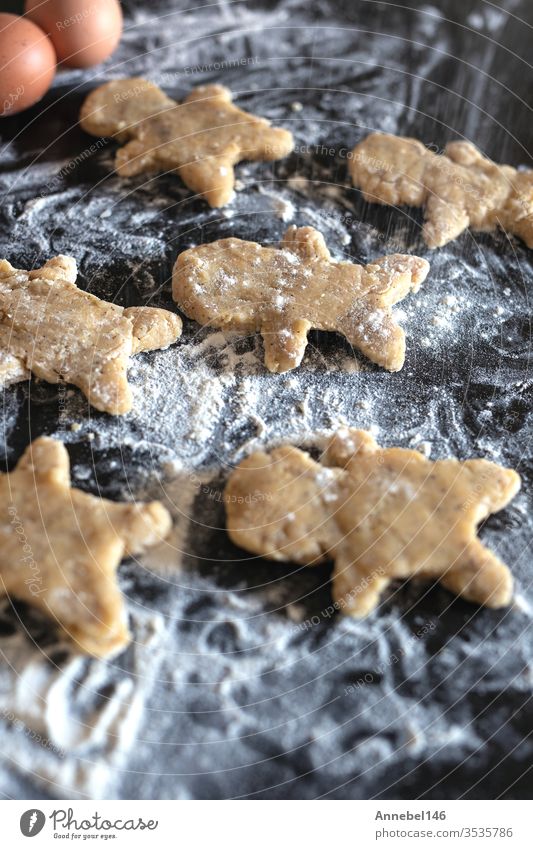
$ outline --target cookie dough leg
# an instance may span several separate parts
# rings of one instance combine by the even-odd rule
[[[389,310],[379,310],[373,313],[352,317],[342,323],[338,328],[345,336],[350,344],[362,352],[368,359],[392,372],[400,370],[404,364],[405,356],[405,334],[402,328],[395,323]]]
[[[0,388],[4,388],[21,381],[29,379],[30,375],[30,371],[25,366],[22,360],[6,352],[0,352]]]
[[[230,147],[220,156],[214,157],[208,156],[201,160],[189,163],[180,167],[177,172],[188,188],[205,198],[211,207],[219,207],[229,202],[233,196],[234,178],[233,163],[239,152],[238,146]]]
[[[105,656],[125,646],[129,640],[123,596],[116,583],[116,565],[122,557],[123,543],[118,535],[111,543],[108,535],[99,535],[97,527],[84,525],[85,507],[90,496],[81,498],[74,496],[71,515],[68,520],[83,529],[85,546],[69,564],[59,563],[62,591],[43,594],[41,606],[83,651],[96,656]]]
[[[121,177],[130,177],[155,170],[156,166],[156,151],[148,149],[138,140],[132,140],[117,151],[115,158],[115,164],[116,170]]]
[[[363,287],[372,293],[373,309],[365,304],[365,298],[360,299],[364,305],[358,306],[356,301],[354,310],[344,317],[338,327],[348,340],[371,360],[392,372],[402,369],[405,357],[405,335],[403,329],[395,322],[391,307],[400,301],[410,292],[417,292],[429,271],[429,264],[425,259],[397,254],[383,257],[366,266],[363,272]]]
[[[131,390],[128,383],[126,365],[122,359],[118,357],[106,362],[100,373],[84,374],[72,378],[71,382],[78,386],[96,409],[116,415],[127,413],[131,409],[132,403]]]
[[[355,563],[350,561],[348,557],[341,556],[336,558],[332,582],[332,589],[333,597],[340,611],[358,618],[364,618],[377,607],[381,595],[390,582],[389,578],[375,569],[368,571],[358,567]]]
[[[513,580],[508,567],[476,538],[468,546],[459,562],[440,578],[443,586],[469,601],[493,608],[499,608],[508,605],[512,599],[513,589]]]
[[[307,335],[312,326],[310,322],[302,319],[295,321],[284,327],[280,327],[279,323],[270,322],[263,324],[261,331],[265,353],[265,364],[269,371],[276,373],[282,373],[297,367],[302,361],[307,344]]]
[[[75,643],[80,651],[98,658],[108,658],[116,654],[126,647],[132,638],[127,625],[127,615],[122,598],[115,590],[109,587],[112,594],[109,598],[109,612],[100,618],[94,616],[85,621],[79,610],[76,611],[80,614],[76,622],[68,623],[62,622],[56,617],[58,624],[69,638]],[[113,620],[112,602],[121,605],[120,618],[117,622]],[[47,612],[55,615],[53,611],[49,608]]]
[[[470,225],[469,217],[464,207],[441,198],[430,194],[425,209],[425,221],[422,234],[425,242],[431,248],[441,247],[459,236]]]

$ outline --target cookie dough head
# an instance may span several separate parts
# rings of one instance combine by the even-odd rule
[[[116,571],[122,557],[136,555],[161,541],[170,531],[170,515],[159,502],[128,504],[114,503],[70,488],[69,458],[64,446],[55,440],[43,437],[30,444],[13,473],[0,475],[0,591],[37,607],[50,617],[74,642],[81,651],[101,657],[112,655],[124,648],[129,641],[124,600],[117,583]]]
[[[139,122],[159,114],[164,110],[175,105],[174,101],[165,95],[159,87],[142,78],[113,80],[98,87],[89,94],[82,105],[80,113],[80,121],[82,128],[94,135],[105,137],[113,137],[120,141],[129,140]]]
[[[362,142],[355,147],[349,160],[349,169],[354,185],[360,188],[365,199],[370,202],[396,206],[405,205],[420,207],[427,200],[427,191],[424,181],[424,175],[427,164],[433,154],[425,148],[421,142],[411,138],[401,138],[389,135],[376,133],[370,135]]]
[[[291,446],[283,446],[269,453],[257,452],[245,459],[229,479],[224,496],[226,506],[228,531],[235,544],[254,553],[279,561],[290,560],[304,565],[318,563],[327,558],[335,541],[334,528],[326,512],[323,516],[324,498],[329,496],[331,486],[341,471],[320,467],[305,453]]]
[[[0,382],[5,386],[27,378],[30,373],[51,383],[62,381],[76,385],[81,389],[95,408],[113,414],[129,412],[132,404],[131,393],[127,378],[129,357],[137,352],[165,347],[180,337],[182,324],[179,317],[165,310],[145,307],[122,308],[80,290],[76,285],[77,269],[73,257],[57,256],[46,262],[44,266],[30,272],[13,268],[7,260],[0,260]]]
[[[320,463],[295,448],[280,448],[269,454],[257,453],[247,458],[230,477],[225,493],[228,533],[235,543],[252,552],[272,559],[314,564],[326,558],[334,560],[333,595],[340,610],[362,617],[376,607],[381,594],[392,579],[411,577],[442,582],[444,586],[471,601],[493,607],[508,605],[512,595],[512,577],[507,567],[475,537],[478,524],[491,513],[501,510],[517,492],[520,482],[517,473],[483,460],[432,462],[417,452],[398,448],[381,449],[368,432],[346,429],[332,438]]]
[[[414,139],[398,137],[386,134],[371,134],[354,148],[348,165],[354,185],[360,188],[367,201],[396,206],[407,205],[425,208],[425,221],[422,236],[430,248],[440,247],[456,238],[469,226],[476,231],[490,231],[498,227],[523,239],[529,248],[533,246],[533,171],[520,172],[510,166],[498,165],[482,155],[473,144],[462,141],[449,143],[442,154],[436,154]]]
[[[81,125],[88,133],[100,136],[112,136],[125,145],[116,154],[116,167],[119,174],[126,177],[148,172],[175,171],[188,187],[202,196],[213,207],[222,206],[232,198],[234,184],[234,165],[242,160],[275,160],[286,156],[293,148],[292,134],[282,129],[271,127],[268,121],[240,110],[231,103],[231,91],[219,85],[202,86],[193,90],[181,104],[170,99],[156,86],[140,78],[111,81],[92,92],[82,106]]]
[[[284,372],[299,365],[305,352],[308,331],[312,328],[340,332],[356,348],[374,362],[392,371],[401,369],[405,356],[405,335],[392,315],[392,306],[412,291],[417,291],[429,271],[429,265],[424,259],[403,255],[386,256],[364,267],[348,262],[334,262],[320,233],[311,227],[289,227],[279,248],[267,247],[233,238],[218,241],[185,251],[177,258],[173,273],[173,298],[186,315],[205,325],[237,330],[245,333],[262,332],[265,350],[265,364],[271,372]]]
[[[500,215],[500,226],[505,230],[514,234],[523,240],[529,248],[533,248],[533,171],[517,171],[513,179],[513,190],[509,195]]]

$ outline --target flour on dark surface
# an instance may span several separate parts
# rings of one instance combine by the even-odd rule
[[[191,246],[230,236],[277,245],[289,223],[318,227],[334,257],[364,263],[390,252],[416,253],[432,263],[427,281],[397,309],[408,339],[404,370],[391,375],[358,356],[340,335],[312,332],[302,366],[285,376],[266,372],[260,339],[184,324],[183,338],[168,350],[138,355],[128,372],[135,400],[130,415],[112,418],[92,410],[78,390],[33,381],[5,390],[2,407],[6,465],[11,468],[30,439],[47,433],[67,443],[75,486],[116,499],[161,497],[174,515],[174,531],[156,551],[120,567],[121,586],[128,599],[134,643],[122,656],[106,664],[77,656],[33,610],[4,600],[0,613],[0,735],[0,793],[17,797],[228,798],[486,797],[527,795],[533,682],[531,556],[531,250],[501,234],[465,235],[442,250],[427,251],[420,236],[420,211],[369,206],[348,183],[347,158],[352,147],[371,130],[413,135],[441,149],[449,139],[467,137],[495,160],[530,167],[531,125],[523,104],[530,86],[521,64],[529,43],[515,16],[477,2],[426,4],[413,11],[383,3],[313,3],[299,2],[227,3],[185,12],[162,1],[126,3],[125,36],[116,55],[98,70],[62,72],[41,107],[2,122],[0,253],[18,267],[31,267],[60,252],[78,260],[81,287],[124,306],[147,304],[174,309],[169,282],[176,254]],[[509,564],[516,581],[516,602],[506,611],[482,610],[454,598],[443,589],[410,583],[395,587],[364,623],[331,614],[330,569],[268,563],[236,549],[226,537],[221,495],[229,470],[248,452],[288,441],[318,449],[329,432],[346,424],[369,429],[382,444],[416,448],[432,458],[482,456],[519,470],[524,488],[508,509],[487,521],[480,536]],[[293,131],[296,150],[282,162],[239,165],[236,195],[228,207],[218,211],[195,199],[172,174],[120,180],[113,173],[114,144],[91,139],[76,124],[82,98],[97,82],[126,75],[145,75],[178,99],[196,85],[219,81],[235,91],[236,104]],[[507,10],[523,18],[528,6],[516,1]]]

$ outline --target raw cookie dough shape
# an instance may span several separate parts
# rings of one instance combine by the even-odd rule
[[[171,516],[159,502],[141,503],[116,503],[71,488],[68,453],[61,442],[42,436],[29,445],[12,474],[0,474],[0,592],[34,605],[51,617],[83,652],[102,657],[118,653],[129,641],[124,600],[117,583],[116,570],[123,557],[134,556],[161,541],[170,532]]]
[[[30,373],[51,383],[66,382],[78,386],[96,409],[113,414],[127,413],[132,407],[131,391],[127,379],[127,368],[130,355],[143,351],[163,348],[176,341],[181,333],[182,323],[180,317],[164,309],[141,307],[122,308],[81,290],[75,284],[77,272],[75,259],[65,256],[58,256],[47,261],[43,267],[29,272],[13,268],[7,260],[0,260],[0,385],[5,386],[28,378]]]
[[[425,208],[424,240],[430,248],[441,247],[457,237],[469,226],[476,231],[492,231],[498,227],[521,238],[529,248],[533,247],[533,170],[519,171],[510,166],[499,165],[484,157],[472,143],[461,141],[448,143],[442,155],[436,154],[415,139],[398,137],[386,134],[371,134],[354,148],[349,164],[353,184],[361,189],[364,197],[369,202],[395,206],[406,205]]]
[[[310,328],[340,332],[356,348],[377,364],[391,371],[401,370],[405,357],[405,333],[394,319],[391,307],[411,292],[416,292],[427,275],[430,266],[426,260],[406,255],[385,256],[366,266],[333,261],[322,235],[315,228],[290,226],[286,232],[279,248],[263,247],[256,243],[230,238],[189,249],[178,256],[173,271],[173,298],[185,314],[201,324],[248,333],[262,332],[265,351],[265,364],[271,372],[285,372],[299,365],[305,353]]]
[[[414,577],[427,580],[439,580],[446,588],[473,602],[495,608],[507,605],[513,596],[511,571],[476,537],[476,527],[485,517],[503,508],[517,492],[521,483],[517,473],[482,459],[461,462],[453,459],[432,462],[416,451],[397,448],[380,448],[368,432],[347,428],[331,438],[321,463],[316,462],[306,453],[291,446],[279,447],[270,453],[256,452],[244,460],[230,476],[225,492],[228,534],[235,544],[251,552],[275,560],[314,564],[330,559],[334,560],[333,597],[339,609],[362,618],[375,608],[381,594],[392,579]]]
[[[178,103],[164,94],[159,87],[141,78],[131,78],[111,81],[95,89],[87,98],[82,106],[80,117],[82,128],[93,135],[116,138],[123,146],[116,154],[116,169],[120,176],[129,177],[148,172],[175,171],[191,190],[203,196],[211,207],[220,207],[229,202],[233,194],[234,180],[233,166],[243,160],[277,160],[289,154],[293,147],[293,134],[280,128],[271,127],[267,120],[244,112],[231,104],[231,91],[220,85],[206,85],[194,89],[182,103]]]

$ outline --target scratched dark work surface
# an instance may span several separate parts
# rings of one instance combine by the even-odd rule
[[[530,3],[444,2],[434,4],[284,0],[277,2],[225,2],[188,11],[184,2],[127,2],[125,34],[116,56],[94,71],[61,71],[52,91],[36,109],[2,121],[0,253],[20,267],[31,267],[60,252],[78,260],[80,286],[123,305],[148,303],[172,308],[169,273],[178,250],[229,235],[265,242],[278,241],[288,222],[319,227],[335,256],[363,261],[401,250],[429,258],[432,268],[421,292],[402,303],[408,346],[404,371],[392,375],[358,359],[339,336],[313,333],[302,367],[286,377],[265,373],[259,340],[235,338],[186,322],[183,338],[169,350],[137,356],[130,373],[136,399],[131,414],[117,419],[91,410],[79,392],[34,381],[5,390],[2,421],[6,465],[11,468],[31,438],[50,433],[67,443],[75,485],[112,498],[161,497],[173,511],[175,527],[170,543],[140,562],[125,562],[119,571],[134,640],[125,653],[106,663],[81,658],[30,608],[4,599],[0,621],[0,792],[6,797],[236,798],[391,798],[526,797],[531,795],[533,669],[530,494],[532,490],[530,327],[531,250],[501,234],[462,237],[442,250],[429,252],[420,239],[420,211],[369,207],[347,183],[347,151],[370,130],[412,135],[440,148],[450,139],[467,138],[496,160],[532,168],[531,49],[533,14]],[[487,522],[480,535],[510,565],[517,583],[513,606],[497,613],[462,602],[438,586],[396,585],[365,623],[330,614],[329,566],[305,569],[248,559],[226,539],[220,493],[230,467],[251,449],[287,441],[312,444],[343,422],[371,429],[382,443],[421,448],[433,458],[482,456],[518,469],[524,488],[510,507]],[[76,124],[83,95],[106,78],[145,75],[178,99],[199,83],[221,82],[233,89],[237,104],[294,131],[297,148],[284,162],[239,165],[240,190],[226,210],[210,210],[171,176],[121,181],[112,173],[114,145],[86,136]]]

